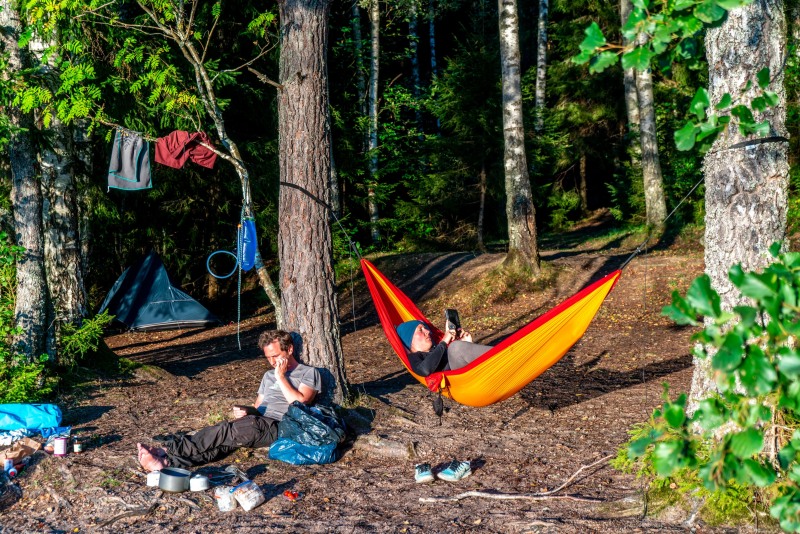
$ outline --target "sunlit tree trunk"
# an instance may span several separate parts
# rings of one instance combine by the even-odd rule
[[[421,94],[421,85],[419,64],[418,49],[419,42],[417,9],[416,0],[412,0],[409,5],[408,21],[409,29],[409,51],[411,66],[411,75],[412,91],[416,102],[419,103]],[[423,128],[421,110],[418,105],[415,111],[415,117],[418,130],[422,136]]]
[[[547,33],[547,24],[549,3],[548,0],[539,0],[538,34],[537,43],[537,63],[535,97],[535,118],[534,129],[536,133],[541,133],[544,126],[544,118],[546,87],[546,72],[547,46],[548,42]]]
[[[15,326],[21,330],[12,341],[16,352],[29,361],[33,361],[46,351],[46,309],[49,301],[44,266],[44,249],[41,218],[42,200],[40,181],[35,169],[36,153],[29,134],[33,127],[31,117],[15,107],[9,106],[4,110],[12,127],[19,130],[12,133],[8,147],[8,155],[11,171],[11,205],[13,213],[15,243],[26,249],[16,263],[17,282],[15,312]],[[28,66],[28,59],[18,45],[22,28],[16,3],[9,0],[0,0],[0,41],[7,56],[7,67],[1,74],[6,81]]]
[[[647,68],[636,72],[635,76],[639,107],[641,156],[646,212],[646,221],[648,226],[658,229],[662,229],[666,218],[666,205],[657,139],[657,133],[651,69]]]
[[[379,207],[375,187],[378,182],[378,95],[379,84],[380,30],[380,16],[378,0],[371,0],[369,7],[369,13],[371,36],[371,53],[369,87],[368,106],[369,110],[368,147],[370,178],[370,183],[368,187],[368,204],[371,227],[371,236],[373,243],[378,243],[381,237],[378,225],[379,221]]]
[[[281,181],[279,200],[279,228],[278,239],[281,268],[280,284],[286,327],[303,336],[302,360],[309,365],[324,368],[331,373],[337,387],[329,392],[338,403],[346,397],[347,386],[338,325],[338,308],[334,275],[332,238],[330,218],[325,205],[330,202],[330,132],[328,126],[327,55],[329,0],[283,0],[279,2],[281,36],[280,81],[284,88],[279,94],[279,161]],[[300,78],[304,83],[291,83]]]
[[[638,95],[636,85],[636,73],[635,69],[631,68],[623,70],[623,86],[625,103],[627,114],[627,142],[633,168],[639,169],[641,165],[641,145],[639,139],[640,120]],[[632,10],[632,4],[631,0],[620,0],[620,12],[622,25],[625,24]],[[630,45],[630,40],[623,37],[623,45]]]
[[[723,309],[728,310],[741,303],[727,273],[732,265],[740,263],[745,271],[759,270],[770,262],[769,248],[772,243],[785,239],[787,221],[788,151],[786,121],[786,96],[784,86],[784,64],[786,57],[786,31],[783,1],[777,0],[755,0],[751,5],[730,11],[724,23],[707,31],[706,44],[709,69],[709,91],[712,106],[719,102],[723,94],[728,93],[736,100],[748,103],[757,93],[756,72],[768,66],[772,78],[768,89],[778,94],[778,104],[755,116],[757,121],[769,120],[770,130],[765,142],[757,142],[754,136],[743,137],[736,128],[729,128],[718,138],[704,159],[704,167],[706,194],[705,271],[721,297]],[[697,401],[713,393],[715,389],[709,359],[696,359],[690,398],[690,411],[695,409]]]
[[[537,241],[537,233],[533,200],[525,153],[520,70],[519,29],[516,0],[499,0],[499,28],[503,101],[504,161],[506,200],[506,213],[508,221],[509,249],[504,263],[509,266],[531,269],[534,275],[538,275],[540,271],[540,262]]]

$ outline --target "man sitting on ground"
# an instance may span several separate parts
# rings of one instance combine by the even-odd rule
[[[233,419],[202,429],[191,435],[170,436],[166,441],[163,448],[149,446],[137,443],[139,462],[146,471],[159,470],[167,466],[190,467],[214,461],[241,447],[257,448],[269,446],[277,437],[277,426],[293,401],[310,404],[321,391],[322,383],[319,371],[315,368],[301,364],[294,358],[294,343],[290,333],[280,330],[263,332],[259,338],[258,345],[273,368],[265,373],[258,390],[257,397],[253,406],[233,406]]]

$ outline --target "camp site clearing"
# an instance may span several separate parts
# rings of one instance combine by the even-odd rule
[[[640,255],[626,269],[583,338],[563,359],[510,399],[485,408],[471,408],[447,401],[440,426],[426,389],[407,374],[385,338],[362,279],[356,279],[354,300],[343,283],[341,319],[348,378],[359,397],[348,418],[353,433],[340,460],[330,465],[294,466],[265,459],[264,450],[242,450],[199,471],[213,476],[232,463],[262,487],[268,500],[255,510],[220,513],[209,492],[167,494],[147,485],[136,461],[135,444],[162,433],[194,429],[228,417],[231,404],[251,401],[267,363],[255,347],[258,333],[271,326],[269,314],[248,318],[241,325],[242,351],[237,348],[236,324],[209,329],[122,333],[108,337],[106,343],[120,355],[143,365],[124,378],[97,378],[62,401],[66,424],[85,439],[85,452],[60,458],[41,455],[18,478],[24,497],[0,515],[0,532],[227,532],[262,532],[276,530],[311,532],[686,532],[686,517],[668,512],[642,518],[641,481],[601,463],[575,479],[554,498],[536,500],[469,497],[456,502],[424,502],[470,491],[506,494],[544,493],[565,483],[579,468],[615,453],[633,424],[644,421],[661,400],[665,381],[674,393],[688,390],[691,378],[690,329],[677,327],[659,314],[673,290],[685,291],[692,279],[702,272],[702,251],[681,249]],[[486,275],[503,260],[502,254],[423,254],[377,258],[374,264],[414,297],[427,317],[439,317],[445,307],[458,307],[464,324],[478,341],[491,343],[538,316],[597,277],[617,267],[631,251],[627,248],[596,250],[552,250],[543,255],[552,279],[543,289],[496,287]],[[457,483],[414,484],[414,463],[427,462],[439,468],[454,458],[472,461],[473,475]],[[283,496],[285,489],[300,493],[294,502]]]

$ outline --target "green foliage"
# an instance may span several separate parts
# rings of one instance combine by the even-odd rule
[[[664,308],[664,313],[679,324],[700,326],[699,316],[704,318],[704,328],[694,336],[696,357],[710,359],[719,395],[702,400],[690,418],[685,416],[686,395],[681,395],[674,401],[666,401],[653,415],[653,421],[645,435],[631,442],[628,450],[631,458],[648,457],[657,476],[668,477],[682,469],[692,469],[706,489],[714,491],[730,487],[734,483],[749,488],[768,488],[772,503],[770,513],[779,520],[783,529],[792,532],[800,531],[800,455],[800,428],[782,439],[777,463],[763,457],[764,437],[774,419],[782,414],[796,421],[800,416],[800,355],[796,346],[796,338],[800,328],[800,253],[780,253],[781,245],[776,243],[769,249],[776,261],[761,273],[744,272],[740,266],[731,267],[729,279],[748,302],[729,312],[722,309],[719,297],[705,275],[694,280],[685,297],[673,292],[672,304]],[[708,455],[698,454],[699,444],[708,444]]]
[[[114,316],[108,314],[107,310],[106,310],[92,318],[84,319],[80,325],[69,324],[69,323],[62,325],[61,336],[61,349],[63,352],[63,359],[67,361],[80,363],[87,354],[91,354],[97,351],[100,345],[104,332],[104,328],[113,321]]]

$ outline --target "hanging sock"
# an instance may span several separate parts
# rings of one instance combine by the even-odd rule
[[[117,129],[113,143],[108,175],[108,189],[138,190],[151,188],[152,184],[149,155],[149,142],[134,133]]]
[[[190,133],[178,130],[172,132],[164,137],[157,139],[155,150],[155,162],[177,169],[182,168],[189,159],[199,165],[211,169],[214,165],[218,155],[200,144],[214,145],[207,134],[203,132]]]

